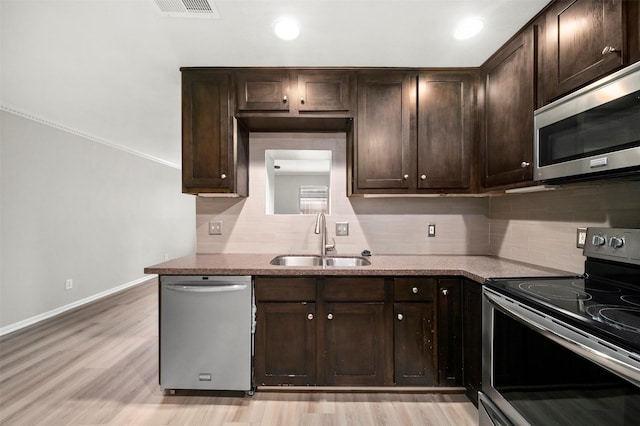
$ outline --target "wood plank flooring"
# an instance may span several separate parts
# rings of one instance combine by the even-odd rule
[[[377,392],[285,392],[259,389],[252,398],[236,393],[195,392],[188,394],[166,395],[158,384],[157,280],[154,279],[130,289],[22,330],[0,338],[0,425],[256,425],[477,425],[477,410],[463,394],[444,394]]]

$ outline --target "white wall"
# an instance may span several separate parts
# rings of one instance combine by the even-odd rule
[[[265,215],[265,149],[332,149],[332,154],[330,215],[326,216],[329,237],[335,237],[335,222],[349,222],[350,236],[335,238],[338,254],[356,254],[367,248],[376,254],[488,254],[489,204],[488,198],[383,198],[369,199],[346,196],[346,139],[344,134],[251,133],[250,142],[250,162],[249,197],[242,199],[199,198],[196,203],[197,219],[197,253],[317,253],[320,249],[320,237],[314,234],[315,215]],[[207,223],[212,220],[222,220],[223,235],[209,235]],[[437,227],[437,238],[427,238],[427,223],[435,223]]]
[[[195,202],[192,196],[181,194],[181,177],[178,169],[112,147],[6,111],[1,111],[0,176],[0,335],[82,301],[144,279],[143,267],[164,261],[166,254],[171,258],[193,253],[195,248]],[[65,279],[73,279],[74,289],[65,291]]]

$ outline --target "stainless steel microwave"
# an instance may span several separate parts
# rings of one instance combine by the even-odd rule
[[[535,156],[534,179],[543,182],[555,183],[629,176],[640,179],[640,61],[533,112],[535,132],[534,149]]]

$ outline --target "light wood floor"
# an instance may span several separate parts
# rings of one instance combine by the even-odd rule
[[[152,280],[131,289],[20,331],[0,338],[0,425],[314,425],[477,425],[477,409],[461,394],[329,392],[285,392],[260,390],[252,397],[229,393],[194,393],[190,395],[166,395],[158,384],[157,280]]]

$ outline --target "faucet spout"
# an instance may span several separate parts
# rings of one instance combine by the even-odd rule
[[[327,240],[326,236],[327,232],[326,227],[326,219],[325,214],[321,212],[322,213],[318,213],[316,220],[314,234],[321,234],[321,248],[320,250],[321,256],[326,256],[327,249],[331,250],[335,248],[335,244],[327,244]]]

